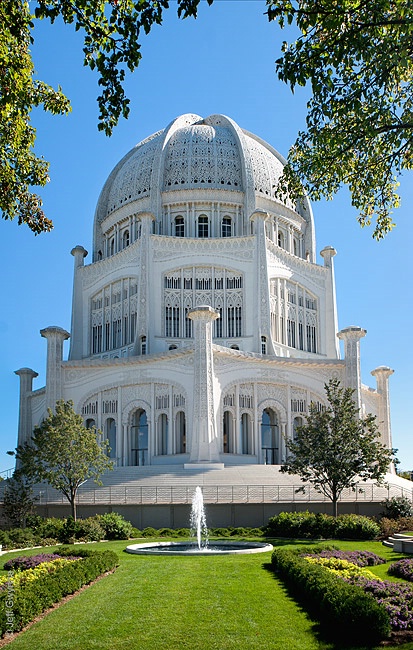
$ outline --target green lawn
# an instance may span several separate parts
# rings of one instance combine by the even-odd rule
[[[317,627],[289,596],[282,584],[269,569],[270,553],[240,556],[166,557],[144,557],[124,553],[125,541],[91,545],[97,549],[109,548],[119,553],[120,565],[115,573],[101,580],[45,617],[7,646],[11,650],[280,650],[331,650],[335,647],[319,637]],[[393,561],[400,556],[376,542],[338,542],[339,548],[371,550]],[[385,567],[372,567],[378,574],[384,576]],[[413,650],[413,643],[402,646],[403,650]],[[22,552],[2,556],[2,563],[12,556]]]

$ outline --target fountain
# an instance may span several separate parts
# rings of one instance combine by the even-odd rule
[[[209,545],[208,533],[202,490],[198,485],[193,496],[190,519],[190,526],[191,536],[196,538],[196,542],[155,542],[131,545],[126,548],[126,552],[143,555],[211,555],[234,554],[246,554],[272,551],[273,547],[271,544],[259,542],[223,541],[214,541]]]
[[[198,550],[208,547],[208,531],[206,523],[206,518],[202,491],[199,485],[196,489],[192,499],[192,504],[190,518],[190,527],[191,537],[196,537]]]

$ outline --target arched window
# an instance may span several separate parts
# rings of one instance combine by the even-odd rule
[[[297,436],[297,428],[303,426],[304,422],[303,423],[303,418],[299,416],[298,416],[294,418],[293,423],[293,441],[295,441]]]
[[[233,414],[229,411],[225,411],[223,417],[223,453],[234,453],[234,442],[233,419]]]
[[[267,340],[265,336],[261,336],[261,352],[263,355],[267,354]]]
[[[129,230],[125,230],[122,237],[122,247],[123,249],[129,246],[130,242],[130,239]]]
[[[102,252],[100,249],[97,254],[97,261],[103,260],[102,259],[103,257]]]
[[[239,346],[237,345],[231,345],[230,348],[234,350],[239,350]]]
[[[140,339],[140,353],[142,356],[146,355],[147,351],[147,341],[146,336],[141,336]]]
[[[148,424],[146,410],[139,409],[133,413],[131,429],[131,451],[132,457],[131,464],[137,466],[146,465],[148,461]]]
[[[230,217],[225,217],[222,219],[221,230],[221,234],[223,238],[230,237],[232,236],[232,221]]]
[[[166,455],[168,452],[168,419],[166,414],[161,414],[158,419],[158,455]]]
[[[110,251],[110,255],[114,255],[115,251],[115,241],[114,236],[110,241],[110,245],[109,249]]]
[[[243,413],[241,417],[241,448],[240,453],[245,454],[252,454],[252,434],[251,419],[249,413]]]
[[[205,215],[201,215],[198,219],[198,237],[201,238],[208,238],[209,236],[209,226],[208,217]]]
[[[175,236],[178,237],[184,237],[185,235],[185,229],[184,220],[183,216],[177,216],[175,219]]]
[[[282,231],[278,231],[278,246],[282,248],[285,248],[285,239],[284,234]]]
[[[274,465],[278,463],[279,441],[279,431],[277,415],[272,409],[267,408],[263,411],[261,423],[261,442],[263,461],[264,464]]]
[[[106,438],[108,441],[110,449],[109,457],[113,459],[116,458],[116,421],[112,418],[107,418],[105,425],[105,430]]]
[[[94,419],[87,419],[85,423],[85,427],[88,429],[91,429],[95,427],[96,426],[95,421]]]
[[[173,344],[168,346],[170,347],[167,349],[172,350],[178,349],[177,348],[177,346]]]
[[[180,411],[176,414],[175,425],[175,445],[176,453],[181,454],[186,453],[186,420],[184,411]]]

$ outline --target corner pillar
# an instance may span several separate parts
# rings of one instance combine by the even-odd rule
[[[17,445],[19,446],[29,442],[33,431],[32,416],[29,397],[32,391],[32,383],[34,378],[38,376],[38,373],[29,368],[22,368],[15,371],[15,374],[19,376],[20,380],[19,418],[18,429],[18,434]]]
[[[57,400],[62,399],[63,393],[62,372],[63,350],[63,344],[70,336],[66,330],[56,326],[51,326],[40,331],[41,336],[47,339],[47,356],[46,379],[46,408],[54,411]]]
[[[379,396],[378,421],[378,426],[381,436],[381,441],[387,448],[392,449],[392,441],[390,415],[389,382],[389,377],[395,372],[387,366],[381,366],[370,372],[376,378],[377,390]]]
[[[362,404],[361,397],[361,375],[360,352],[360,339],[366,335],[367,331],[358,326],[352,326],[342,330],[337,334],[338,338],[344,341],[345,355],[345,369],[346,367],[345,383],[346,387],[354,389],[354,393],[353,397],[356,405],[360,413]]]
[[[73,291],[72,307],[71,330],[72,335],[69,355],[69,359],[80,360],[85,354],[83,347],[83,307],[82,284],[82,277],[81,270],[84,265],[84,259],[89,253],[81,246],[76,246],[70,251],[74,258],[74,268]]]

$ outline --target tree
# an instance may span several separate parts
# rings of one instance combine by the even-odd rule
[[[308,103],[307,130],[300,132],[288,156],[288,164],[278,188],[279,196],[287,194],[298,198],[305,193],[316,200],[323,196],[330,199],[342,185],[348,186],[362,226],[369,225],[375,220],[374,237],[380,240],[393,226],[391,211],[399,205],[398,177],[413,166],[413,38],[413,8],[408,0],[343,0],[339,3],[328,0],[267,0],[267,18],[281,25],[294,24],[301,33],[294,43],[283,45],[283,55],[276,62],[278,77],[293,89],[298,85],[311,85],[312,97]],[[35,80],[29,46],[33,39],[34,24],[26,0],[3,0],[0,7],[0,210],[5,219],[17,218],[36,234],[52,229],[52,223],[44,214],[40,197],[32,192],[31,186],[44,186],[48,179],[48,163],[34,154],[35,131],[30,124],[30,111],[37,105],[54,114],[69,113],[71,105],[59,88],[56,92],[43,82]],[[121,115],[126,118],[129,113],[129,102],[123,88],[126,71],[134,72],[141,60],[140,37],[142,33],[149,34],[153,25],[162,24],[164,13],[169,7],[169,0],[33,0],[34,19],[49,19],[52,23],[59,17],[84,33],[84,65],[98,71],[100,88],[98,128],[110,136]],[[196,17],[200,0],[177,0],[176,5],[179,18]]]
[[[141,57],[139,39],[142,29],[147,35],[154,24],[162,24],[163,11],[169,7],[169,0],[112,0],[108,2],[92,0],[38,0],[31,3],[34,10],[34,17],[30,12],[28,3],[24,0],[1,0],[0,5],[0,210],[4,219],[17,218],[19,224],[26,223],[35,234],[51,230],[53,226],[52,221],[44,215],[41,198],[30,189],[34,186],[44,186],[48,181],[49,163],[41,157],[37,157],[33,151],[36,133],[30,122],[32,108],[40,106],[53,114],[64,114],[70,112],[70,103],[60,88],[56,91],[45,83],[34,79],[34,67],[29,48],[33,40],[34,19],[48,19],[53,23],[59,16],[67,23],[84,32],[84,65],[97,70],[102,94],[98,97],[99,113],[98,128],[110,135],[120,116],[127,117],[129,113],[129,102],[123,90],[126,69],[132,72],[139,64]],[[178,0],[178,15],[183,18],[190,16],[196,17],[199,0]]]
[[[81,416],[74,411],[72,401],[59,400],[56,405],[55,414],[49,409],[47,418],[35,429],[30,443],[16,447],[16,458],[19,464],[19,471],[30,479],[36,481],[44,481],[63,493],[70,503],[72,516],[76,521],[76,497],[78,489],[86,480],[93,478],[97,484],[101,485],[100,476],[107,470],[113,469],[113,463],[108,456],[109,449],[107,440],[103,440],[102,432],[93,428],[89,429],[85,427]]]
[[[380,240],[394,225],[391,217],[392,209],[399,206],[398,178],[404,170],[410,170],[413,164],[413,6],[409,0],[343,0],[339,3],[326,0],[307,2],[300,0],[267,0],[269,20],[276,20],[282,28],[287,23],[296,25],[301,33],[294,43],[283,43],[283,56],[276,61],[277,76],[292,87],[311,85],[312,96],[307,105],[306,130],[299,133],[288,157],[288,165],[279,188],[280,194],[288,192],[296,196],[307,192],[310,197],[317,200],[322,196],[329,199],[344,185],[349,187],[353,204],[359,212],[359,222],[363,227],[375,220],[374,237]]]
[[[25,528],[28,515],[34,514],[35,508],[35,498],[33,494],[33,482],[29,478],[17,470],[13,475],[5,481],[4,489],[3,508],[3,513],[6,519],[10,522],[11,526]]]
[[[281,467],[281,472],[299,475],[302,481],[310,483],[333,503],[333,515],[337,517],[337,504],[342,491],[347,488],[357,491],[360,482],[372,479],[380,483],[389,467],[394,455],[394,450],[390,450],[381,444],[375,416],[370,414],[363,418],[359,417],[359,413],[353,398],[354,391],[349,388],[342,388],[338,380],[332,379],[325,386],[328,405],[324,410],[319,410],[315,404],[311,404],[306,424],[297,428],[297,434],[294,441],[287,440],[288,455],[285,463]]]

